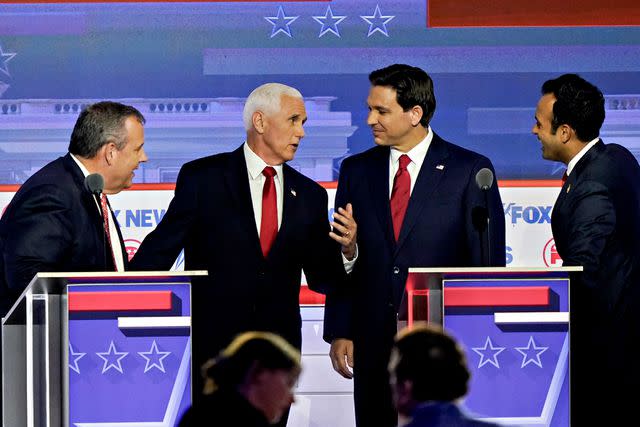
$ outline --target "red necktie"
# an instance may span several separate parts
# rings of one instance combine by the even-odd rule
[[[566,169],[562,177],[562,184],[564,185],[568,177]]]
[[[406,154],[402,154],[399,159],[399,168],[394,178],[393,188],[390,200],[390,204],[393,224],[394,234],[396,241],[398,240],[404,217],[407,209],[410,196],[411,178],[407,169],[407,166],[411,163],[411,159]]]
[[[276,172],[273,167],[267,166],[262,172],[265,177],[262,199],[262,212],[260,232],[260,243],[263,255],[266,258],[278,232],[278,225],[277,202],[274,178]]]
[[[109,212],[106,195],[104,193],[100,193],[100,200],[101,208],[103,219],[103,223],[105,235],[112,257],[115,272],[117,270],[117,265],[115,259],[115,255],[114,255],[110,236],[109,219]]]

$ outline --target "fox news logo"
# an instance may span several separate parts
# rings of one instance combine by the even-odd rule
[[[505,217],[511,217],[510,224],[516,224],[523,221],[528,224],[550,224],[551,220],[551,214],[552,206],[524,206],[513,203],[503,204]]]
[[[547,267],[562,267],[562,260],[557,251],[555,243],[552,237],[545,245],[543,251],[543,261]]]

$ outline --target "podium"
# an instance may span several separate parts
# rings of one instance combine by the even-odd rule
[[[570,311],[569,298],[571,273],[582,271],[582,267],[544,268],[410,268],[406,286],[406,320],[409,325],[419,320],[440,324],[462,344],[471,376],[468,395],[464,398],[463,405],[467,411],[478,418],[504,425],[566,427],[570,426],[569,393],[569,367]]]
[[[2,385],[3,427],[105,426],[113,425],[172,426],[191,402],[191,306],[190,277],[207,275],[204,271],[187,272],[38,273],[2,321]]]

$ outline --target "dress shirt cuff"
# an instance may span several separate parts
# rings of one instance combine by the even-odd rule
[[[343,253],[341,253],[342,257],[343,263],[344,268],[347,274],[350,274],[352,271],[355,263],[358,257],[358,246],[356,243],[356,247],[354,256],[352,260],[348,260]]]

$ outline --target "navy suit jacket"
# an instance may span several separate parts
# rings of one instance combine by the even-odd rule
[[[110,271],[115,271],[112,255],[105,245],[103,221],[94,197],[84,186],[84,175],[72,157],[68,154],[46,165],[23,184],[10,203],[0,221],[0,244],[2,255],[0,262],[0,298],[4,315],[26,287],[37,272]],[[122,253],[126,255],[119,228],[116,223]]]
[[[237,150],[192,161],[183,166],[178,176],[174,198],[158,227],[145,238],[131,264],[131,269],[144,270],[169,269],[183,247],[185,251],[185,269],[190,270],[208,270],[208,278],[193,278],[192,289],[194,366],[199,366],[209,358],[214,357],[238,333],[249,330],[264,330],[278,333],[296,347],[301,347],[301,321],[299,303],[301,272],[303,268],[310,288],[323,293],[344,276],[339,245],[328,237],[327,193],[320,185],[285,164],[283,168],[283,209],[281,225],[275,241],[266,259],[262,255],[251,199],[248,174],[242,146]]]
[[[555,204],[552,215],[552,228],[556,246],[565,266],[583,266],[584,273],[571,282],[571,302],[572,366],[575,402],[585,391],[596,400],[603,398],[600,381],[615,380],[615,386],[607,387],[607,395],[615,394],[617,401],[625,394],[623,383],[636,387],[640,382],[640,367],[637,361],[640,338],[640,166],[628,149],[616,144],[605,144],[600,140],[579,161],[563,186]],[[585,412],[587,418],[594,415],[594,410]],[[605,412],[609,406],[598,404]],[[581,386],[575,381],[582,381]]]
[[[473,419],[459,409],[457,405],[451,402],[432,402],[417,407],[412,415],[411,421],[403,427],[498,427],[497,424],[482,421]]]
[[[391,347],[397,327],[397,315],[404,293],[409,267],[469,267],[482,265],[480,236],[473,226],[473,209],[484,204],[484,195],[475,182],[476,173],[484,167],[494,170],[490,161],[485,157],[447,142],[435,134],[415,183],[397,243],[394,238],[389,201],[389,162],[390,148],[379,146],[346,159],[342,163],[336,199],[336,207],[352,203],[355,221],[358,225],[358,257],[351,275],[352,285],[349,292],[336,292],[328,295],[325,310],[324,336],[327,341],[337,338],[350,338],[354,340],[356,413],[360,425],[387,425],[379,411],[393,412],[386,371]],[[488,191],[491,241],[490,258],[492,265],[501,266],[505,264],[504,215],[497,184]],[[367,395],[380,401],[365,403]],[[359,417],[371,417],[369,422]]]

